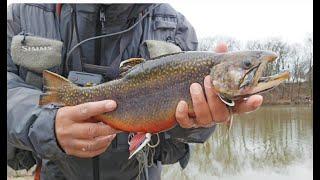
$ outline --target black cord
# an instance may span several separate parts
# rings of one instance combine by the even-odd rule
[[[78,42],[80,41],[80,37],[78,31],[77,19],[77,15],[76,10],[77,12],[76,7],[76,5],[74,5],[74,13],[73,17],[74,27],[73,26],[76,35],[77,41]],[[80,56],[80,64],[82,72],[83,70],[83,60],[82,60],[84,57],[83,53],[82,48],[83,47],[79,46]]]
[[[134,24],[130,27],[122,31],[121,31],[114,33],[107,34],[93,37],[89,38],[86,39],[82,41],[77,44],[67,53],[66,62],[66,72],[68,72],[68,62],[71,55],[74,50],[84,43],[89,41],[101,38],[108,37],[121,34],[127,32],[131,30],[141,22],[146,16],[152,12],[152,10],[159,6],[161,4],[157,4],[153,7],[146,13]]]

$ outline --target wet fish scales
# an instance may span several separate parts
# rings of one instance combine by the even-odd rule
[[[201,52],[182,52],[161,57],[136,65],[126,74],[122,78],[92,87],[79,87],[73,84],[62,76],[46,71],[43,73],[44,77],[44,85],[47,89],[45,94],[40,97],[39,105],[44,105],[52,103],[57,103],[63,106],[68,106],[80,104],[87,102],[98,101],[107,99],[111,99],[117,101],[117,107],[115,111],[102,114],[94,117],[119,130],[130,132],[144,132],[153,133],[165,131],[175,126],[176,122],[175,117],[176,106],[180,100],[186,101],[192,114],[192,103],[189,89],[191,84],[197,82],[203,86],[203,80],[205,76],[210,74],[213,87],[223,98],[230,100],[234,100],[262,92],[277,86],[282,82],[289,78],[289,73],[285,72],[271,77],[261,77],[262,72],[265,68],[267,63],[273,62],[277,57],[276,53],[265,51],[244,51],[225,53]]]
[[[80,87],[67,83],[57,92],[60,100],[64,106],[68,106],[80,104],[87,102],[98,101],[107,99],[111,99],[117,101],[117,110],[95,117],[104,122],[117,129],[130,132],[158,132],[172,128],[176,124],[175,117],[176,106],[180,100],[186,101],[192,112],[192,103],[189,91],[189,88],[192,83],[197,82],[203,85],[203,80],[205,76],[209,74],[211,68],[215,62],[216,55],[212,53],[189,52],[172,55],[153,60],[148,61],[135,67],[123,78],[95,86],[91,87]]]

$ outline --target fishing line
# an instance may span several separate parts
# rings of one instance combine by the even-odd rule
[[[155,145],[151,145],[148,141],[148,144],[147,144],[150,148],[154,148],[158,146],[160,142],[159,133],[156,133],[157,137],[157,143]],[[150,140],[150,142],[151,142],[151,141]]]
[[[233,124],[233,114],[232,107],[228,106],[227,105],[229,112],[230,118],[229,122],[230,121],[229,127],[228,130],[228,134],[229,134]]]
[[[223,103],[225,103],[229,113],[230,118],[229,122],[230,121],[229,127],[228,130],[228,134],[230,134],[230,131],[233,124],[233,112],[232,107],[236,106],[235,105],[235,101],[233,100],[228,99],[219,94],[218,95],[218,96]]]
[[[117,35],[125,33],[131,30],[139,24],[147,15],[151,14],[152,11],[161,4],[152,5],[155,7],[153,7],[142,16],[138,21],[128,28],[124,30],[118,32],[96,36],[89,38],[86,39],[80,42],[74,46],[73,47],[67,54],[66,61],[65,61],[67,73],[69,70],[68,66],[69,64],[69,59],[73,51],[77,48],[84,43],[92,40],[96,40],[96,39],[108,37]]]
[[[130,146],[130,142],[133,137],[134,137],[135,133],[129,133],[128,138],[128,143]]]
[[[148,179],[149,178],[148,175],[148,159],[149,149],[146,145],[143,149],[136,154],[136,158],[139,164],[138,167],[138,175],[136,179],[140,179],[140,176],[144,169],[145,172],[145,176],[147,176],[144,178]]]
[[[138,167],[138,171],[139,171],[138,175],[136,179],[140,179],[140,176],[144,169],[145,173],[146,179],[148,179],[148,168],[152,167],[154,164],[153,160],[154,158],[155,153],[155,149],[148,146],[145,146],[143,149],[136,154],[136,158],[139,164]],[[150,159],[149,157],[150,154]]]

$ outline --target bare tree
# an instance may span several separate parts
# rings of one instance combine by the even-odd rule
[[[308,73],[307,71],[308,79],[308,87],[309,85],[311,99],[313,99],[313,38],[312,34],[307,34],[307,36],[305,40],[305,48],[306,59],[308,62]]]
[[[222,43],[222,42],[227,44],[229,52],[230,51],[236,51],[241,50],[241,46],[240,41],[235,39],[235,38],[224,36],[217,36],[213,37],[203,38],[199,40],[199,45],[198,50],[203,51],[213,51],[216,46],[220,43]]]
[[[286,59],[288,56],[290,50],[290,46],[285,42],[279,38],[270,38],[266,40],[262,40],[258,41],[259,40],[252,41],[248,41],[246,45],[246,49],[251,50],[267,50],[272,51],[278,54],[280,56],[279,57],[276,63],[272,63],[268,64],[267,69],[264,75],[271,75],[277,73],[281,72],[280,71],[285,69],[286,65]]]

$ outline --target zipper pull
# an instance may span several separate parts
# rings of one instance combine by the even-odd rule
[[[26,44],[25,40],[26,42],[26,37],[27,35],[24,29],[21,34],[22,36],[23,34],[23,38],[21,42],[22,45],[25,45]]]
[[[105,8],[101,8],[100,11],[100,16],[101,30],[101,34],[105,34],[105,25],[106,19],[105,12]]]

